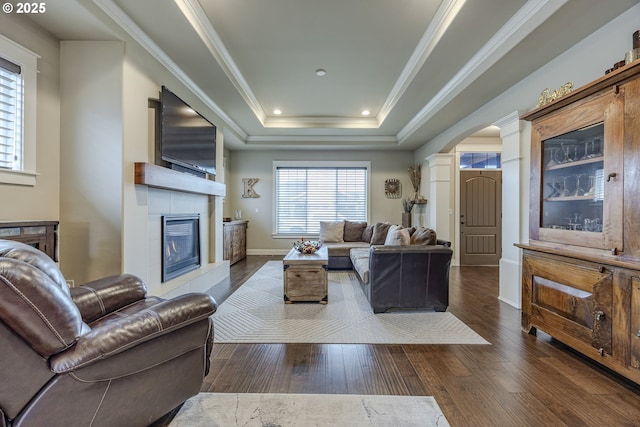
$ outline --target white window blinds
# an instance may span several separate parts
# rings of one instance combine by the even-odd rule
[[[21,67],[7,60],[0,58],[0,168],[11,169],[22,169],[22,105],[23,89],[21,73]]]
[[[318,234],[320,229],[320,221],[327,221],[347,219],[357,221],[367,221],[367,167],[276,167],[276,234],[291,234],[304,237],[305,234]]]

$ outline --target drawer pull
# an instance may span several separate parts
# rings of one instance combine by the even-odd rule
[[[618,249],[614,247],[614,248],[611,249],[611,254],[615,256],[618,255]]]

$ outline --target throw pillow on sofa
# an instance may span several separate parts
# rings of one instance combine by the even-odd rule
[[[363,242],[370,243],[372,238],[374,226],[374,224],[368,224],[363,232],[362,239]]]
[[[435,245],[437,240],[436,232],[430,228],[420,227],[411,235],[410,244],[419,245]]]
[[[388,223],[376,223],[373,229],[373,234],[370,242],[372,246],[373,245],[383,245],[386,239],[388,231],[392,224]]]
[[[320,242],[325,243],[340,243],[344,242],[343,235],[344,237],[344,221],[343,220],[339,221],[320,221],[320,233],[319,238]]]
[[[389,229],[385,240],[384,245],[409,245],[410,241],[409,229],[406,229],[399,225],[392,225]]]
[[[367,226],[367,222],[363,221],[350,221],[348,220],[344,222],[344,233],[343,240],[346,242],[359,242],[363,241],[363,234]]]

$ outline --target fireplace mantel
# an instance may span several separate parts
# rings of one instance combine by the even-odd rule
[[[226,186],[220,183],[191,175],[148,163],[140,162],[136,162],[135,166],[134,183],[151,187],[192,193],[216,196],[225,196],[226,192]]]

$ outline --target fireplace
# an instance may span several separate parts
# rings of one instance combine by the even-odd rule
[[[200,251],[199,214],[191,214],[189,215],[167,215],[162,217],[162,247],[163,251],[162,262],[162,281],[165,282],[192,270],[196,269],[201,266]]]

